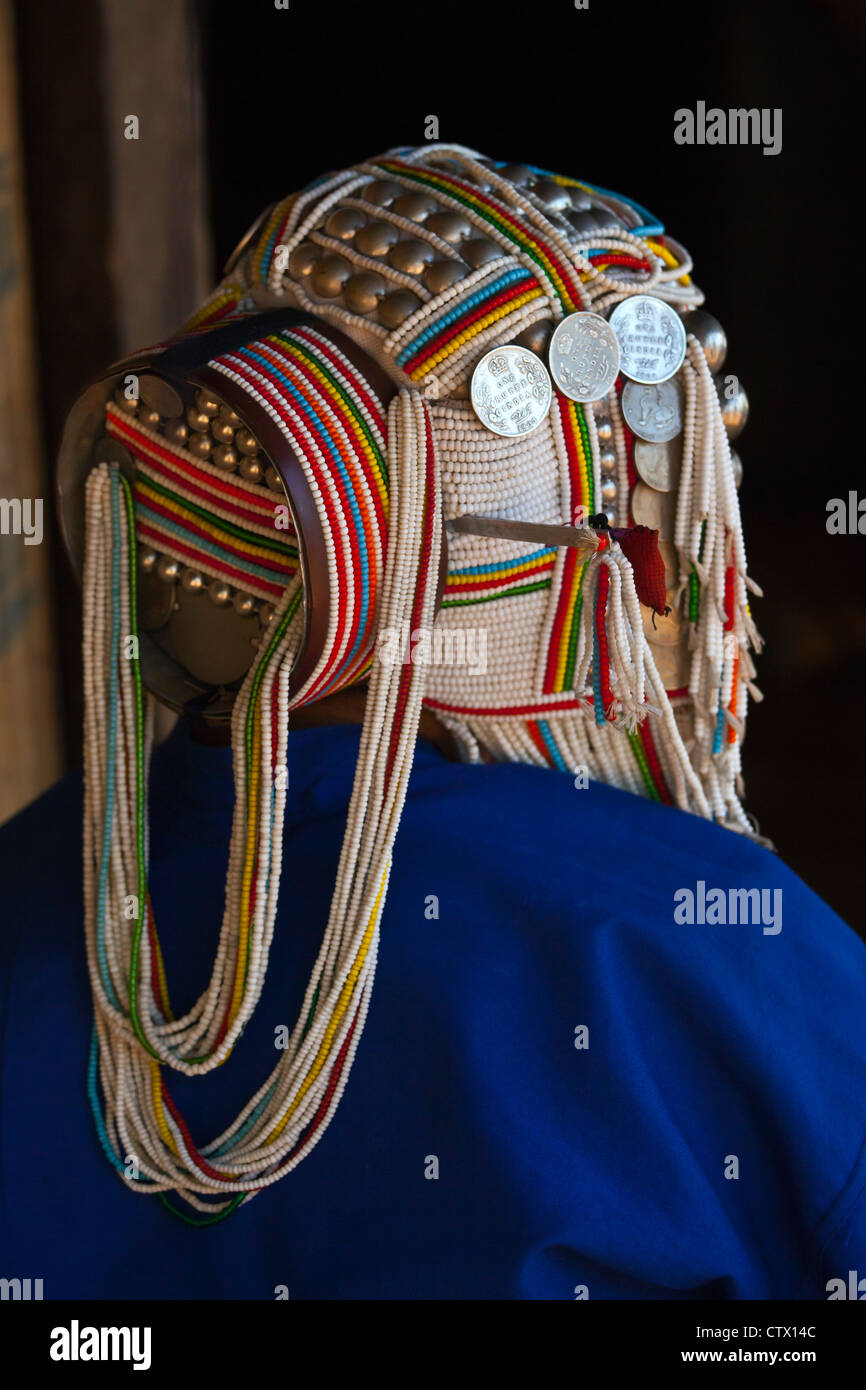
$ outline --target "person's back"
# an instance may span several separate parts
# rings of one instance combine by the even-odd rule
[[[45,1298],[824,1298],[866,1265],[864,1186],[866,950],[854,934],[768,851],[702,820],[596,783],[578,789],[569,775],[518,765],[466,766],[419,739],[382,922],[376,987],[347,1091],[325,1139],[296,1170],[219,1223],[194,1230],[154,1199],[136,1199],[106,1163],[86,1100],[91,1006],[80,928],[80,778],[70,777],[0,831],[3,981],[1,1274],[42,1279]],[[296,1016],[325,923],[358,749],[358,729],[327,726],[290,733],[282,898],[264,993],[231,1059],[206,1078],[171,1077],[168,1089],[200,1147],[219,1134],[268,1075]],[[223,907],[223,874],[234,799],[230,751],[197,744],[183,723],[154,755],[151,796],[151,894],[175,1013],[188,1010],[207,981]]]

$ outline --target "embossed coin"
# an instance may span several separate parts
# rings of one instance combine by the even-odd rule
[[[590,402],[601,399],[608,394],[619,372],[620,350],[616,334],[608,323],[598,315],[588,312],[577,312],[566,317],[556,328],[550,341],[548,358],[551,375],[559,389],[570,399],[580,402]]]
[[[643,482],[659,492],[668,492],[677,485],[681,466],[681,445],[677,441],[661,443],[653,443],[637,438],[634,445],[634,461],[636,470]]]
[[[672,379],[662,382],[646,384],[629,381],[624,384],[621,399],[623,414],[629,427],[640,439],[655,443],[665,443],[675,438],[682,430],[683,389],[677,380]]]
[[[676,493],[658,491],[642,482],[638,482],[633,491],[631,499],[631,509],[635,524],[644,525],[659,532],[659,540],[672,541],[676,517]]]
[[[514,438],[524,436],[536,428],[549,412],[552,396],[552,384],[547,370],[535,354],[524,348],[511,344],[491,350],[481,358],[474,370],[471,383],[471,404],[484,425],[498,435]]]
[[[635,295],[619,303],[610,315],[609,322],[615,332],[620,345],[622,373],[634,381],[642,383],[656,383],[668,380],[680,369],[686,353],[686,332],[680,317],[669,305],[654,297],[646,295]]]

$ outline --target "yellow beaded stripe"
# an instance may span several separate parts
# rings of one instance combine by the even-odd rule
[[[269,259],[275,234],[286,217],[298,195],[293,193],[276,205],[267,220],[265,226],[258,239],[257,246],[253,259],[252,274],[254,279],[263,280],[264,262]]]
[[[493,569],[484,569],[483,573],[470,571],[466,573],[452,573],[447,576],[446,588],[459,587],[460,585],[477,584],[482,579],[485,583],[500,580],[522,579],[527,574],[539,568],[549,566],[556,553],[555,548],[548,548],[535,557],[529,558],[525,561],[519,560],[511,561]]]
[[[544,296],[541,288],[537,287],[497,308],[487,315],[468,326],[409,373],[411,378],[416,379],[425,376],[442,361],[446,359],[461,347],[496,322],[506,317],[530,302]]]
[[[189,332],[195,329],[209,324],[212,319],[220,315],[220,311],[234,307],[243,295],[243,288],[233,284],[226,287],[210,300],[189,319],[184,326],[184,332]]]
[[[217,543],[238,545],[237,538],[230,533],[221,529],[218,524],[208,523],[179,503],[152,489],[144,480],[142,468],[142,476],[136,479],[135,492],[137,498],[154,501],[166,510],[177,516],[179,520],[193,523],[208,534]],[[244,556],[274,560],[275,550],[244,540],[243,544]],[[291,574],[294,568],[289,553],[278,557],[286,560],[286,573]],[[273,582],[280,583],[280,575],[275,570]],[[243,564],[242,557],[235,560],[238,565]]]
[[[562,692],[566,687],[566,675],[569,653],[572,649],[574,628],[579,619],[579,599],[586,564],[579,564],[574,568],[567,600],[566,613],[561,632],[554,679],[552,688],[554,692]],[[591,465],[586,452],[575,403],[562,396],[560,414],[564,405],[566,419],[562,425],[570,430],[577,458],[581,503],[585,506],[592,503],[593,493]]]
[[[656,240],[648,237],[645,242],[655,254],[670,268],[677,268],[679,263],[671,251],[665,246]],[[685,286],[691,283],[691,275],[685,274],[679,278],[678,283]]]
[[[380,914],[385,890],[390,873],[391,859],[389,855],[385,864],[377,894],[359,949],[340,994],[339,999],[321,1042],[311,1069],[307,1074],[294,1100],[276,1125],[269,1133],[265,1142],[269,1143],[280,1134],[299,1105],[307,1091],[314,1083],[328,1059],[332,1043],[341,1019],[345,1012],[370,946]]]

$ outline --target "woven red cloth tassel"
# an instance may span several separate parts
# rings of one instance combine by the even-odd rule
[[[632,567],[637,595],[640,602],[658,613],[664,613],[666,609],[666,589],[664,564],[658,548],[658,531],[642,525],[637,525],[629,528],[611,528],[611,535],[618,543]]]

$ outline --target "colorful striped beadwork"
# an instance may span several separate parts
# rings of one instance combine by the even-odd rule
[[[343,1094],[369,1006],[390,864],[423,702],[451,733],[463,759],[522,761],[608,783],[753,835],[740,799],[740,747],[759,639],[749,610],[746,560],[731,458],[713,381],[698,338],[690,337],[680,377],[684,400],[682,458],[665,589],[682,629],[666,690],[658,647],[622,544],[592,516],[603,508],[614,528],[628,525],[636,477],[633,445],[616,386],[605,400],[582,406],[555,392],[551,414],[525,439],[502,439],[485,430],[465,399],[474,363],[490,347],[520,339],[543,351],[543,331],[580,308],[603,314],[630,294],[646,292],[682,309],[701,304],[688,256],[643,207],[606,190],[550,173],[546,190],[460,146],[402,149],[320,180],[274,206],[223,282],[184,331],[194,334],[253,309],[288,305],[338,326],[379,361],[400,388],[387,413],[355,365],[316,327],[295,327],[247,342],[209,362],[209,378],[279,431],[301,469],[327,548],[327,633],[314,667],[294,689],[289,680],[304,637],[304,594],[295,532],[273,530],[274,493],[219,469],[110,404],[106,427],[136,462],[133,484],[103,463],[88,480],[85,582],[85,892],[88,955],[96,1017],[87,1088],[102,1148],[127,1185],[183,1204],[178,1215],[208,1226],[293,1169],[319,1141]],[[153,705],[124,643],[138,628],[134,540],[275,606],[261,645],[237,696],[232,720],[236,805],[219,948],[212,976],[191,1011],[174,1018],[148,887],[147,772],[153,735]],[[226,1061],[259,999],[277,916],[290,710],[368,680],[360,754],[328,925],[287,1050],[232,1124],[202,1145],[190,1132],[166,1082],[166,1069],[197,1076]],[[579,548],[451,532],[441,612],[435,613],[443,524],[474,516],[582,528]],[[429,632],[433,619],[453,651],[484,651],[484,662],[432,665],[375,659],[382,634]],[[570,224],[555,210],[563,191],[574,216]],[[137,915],[123,916],[131,894]]]

